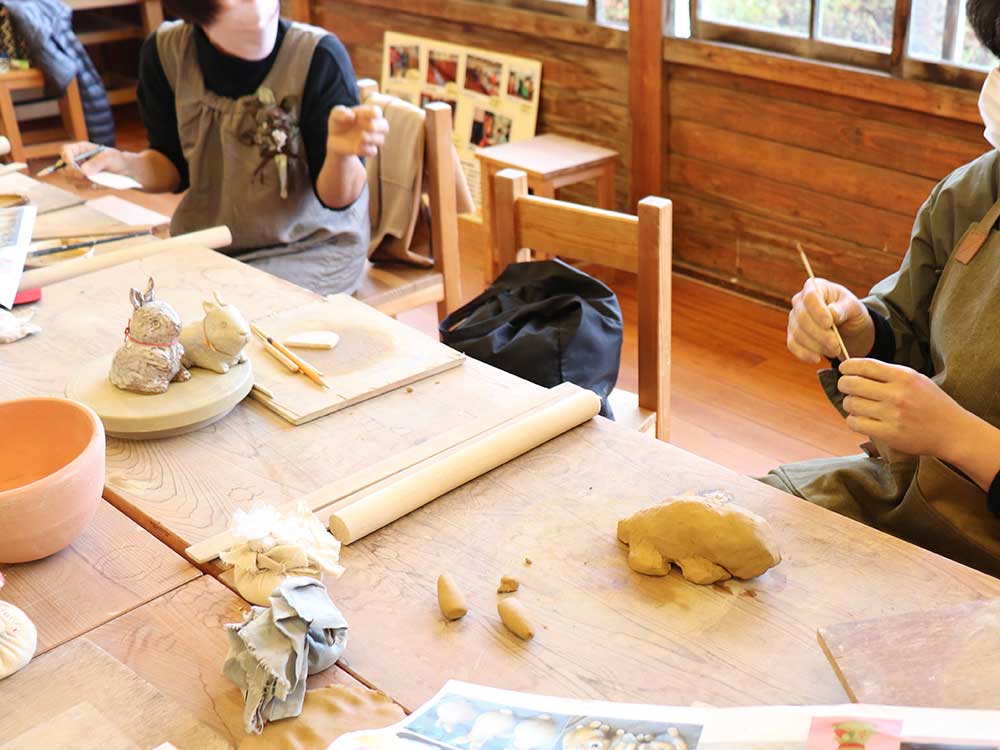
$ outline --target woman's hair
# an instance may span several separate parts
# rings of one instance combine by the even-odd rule
[[[220,9],[218,0],[164,0],[164,10],[169,14],[204,28],[214,21]]]
[[[1000,0],[967,0],[966,11],[969,23],[979,39],[994,55],[1000,57]]]

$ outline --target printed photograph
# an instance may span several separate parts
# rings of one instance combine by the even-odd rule
[[[808,750],[899,750],[899,738],[902,728],[902,720],[838,717],[813,718],[808,739]]]
[[[439,86],[443,86],[449,83],[455,83],[457,79],[459,56],[455,54],[431,50],[429,54],[427,77],[427,83]]]
[[[507,92],[509,96],[521,99],[527,101],[532,101],[534,97],[536,82],[533,74],[515,69],[511,69],[508,79]]]
[[[500,95],[502,68],[502,63],[470,55],[466,60],[465,89],[471,91],[489,96],[496,96]]]
[[[687,724],[622,720],[591,716],[571,716],[534,712],[528,709],[506,707],[461,696],[445,696],[437,705],[408,724],[407,730],[397,733],[398,737],[412,747],[412,743],[423,743],[426,750],[696,750],[703,727]]]
[[[390,47],[390,76],[396,78],[407,78],[410,71],[419,71],[420,59],[420,48],[416,45],[394,45]]]
[[[474,146],[485,147],[509,143],[512,124],[511,118],[477,107],[474,113],[470,142]]]

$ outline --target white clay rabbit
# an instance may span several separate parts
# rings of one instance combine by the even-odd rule
[[[154,281],[150,277],[144,294],[133,288],[129,294],[134,311],[126,331],[126,340],[116,353],[111,366],[110,377],[112,384],[121,389],[142,394],[163,394],[171,382],[182,382],[190,379],[190,374],[181,364],[183,348],[179,341],[181,322],[179,315],[167,302],[155,300]]]
[[[219,295],[215,293],[215,302],[205,301],[202,306],[206,314],[203,320],[185,325],[181,333],[181,342],[184,348],[183,364],[187,367],[199,367],[223,374],[229,371],[230,367],[247,361],[244,350],[250,338],[250,328],[240,312],[235,306],[226,304]]]
[[[23,316],[17,316],[5,310],[0,309],[0,344],[5,344],[12,343],[32,334],[38,333],[42,330],[37,326],[29,322],[35,313],[31,312]]]

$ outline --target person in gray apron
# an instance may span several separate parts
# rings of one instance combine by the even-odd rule
[[[169,0],[165,9],[183,20],[165,24],[143,45],[138,99],[151,147],[138,154],[109,149],[77,166],[74,158],[92,149],[92,144],[74,144],[64,149],[63,157],[79,180],[102,169],[130,176],[149,192],[186,191],[171,221],[171,232],[175,235],[217,225],[229,226],[234,242],[225,252],[266,271],[321,294],[355,291],[363,274],[370,231],[365,169],[361,158],[375,154],[389,128],[378,107],[359,106],[357,88],[349,57],[337,38],[321,29],[279,19],[279,0]]]
[[[1000,348],[995,337],[1000,328],[1000,155],[995,149],[953,172],[936,186],[917,217],[908,251],[898,271],[878,284],[863,301],[841,286],[822,279],[810,281],[794,299],[788,327],[788,347],[798,358],[811,363],[829,357],[835,368],[819,373],[823,389],[853,430],[869,438],[865,455],[811,461],[783,466],[763,478],[764,482],[1000,578]],[[969,0],[968,17],[984,44],[1000,57],[998,3]],[[985,83],[980,104],[990,144],[1000,148],[1000,70],[993,70]],[[851,359],[841,362],[833,324],[837,324]]]

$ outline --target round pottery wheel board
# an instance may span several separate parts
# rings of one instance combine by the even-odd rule
[[[181,383],[172,383],[165,394],[146,395],[128,392],[113,386],[108,376],[113,355],[87,364],[67,388],[66,396],[91,406],[100,417],[109,436],[128,439],[152,439],[170,437],[191,432],[214,423],[225,416],[250,393],[253,385],[253,371],[250,362],[232,367],[228,373],[222,374],[199,368],[191,368],[191,380]]]

